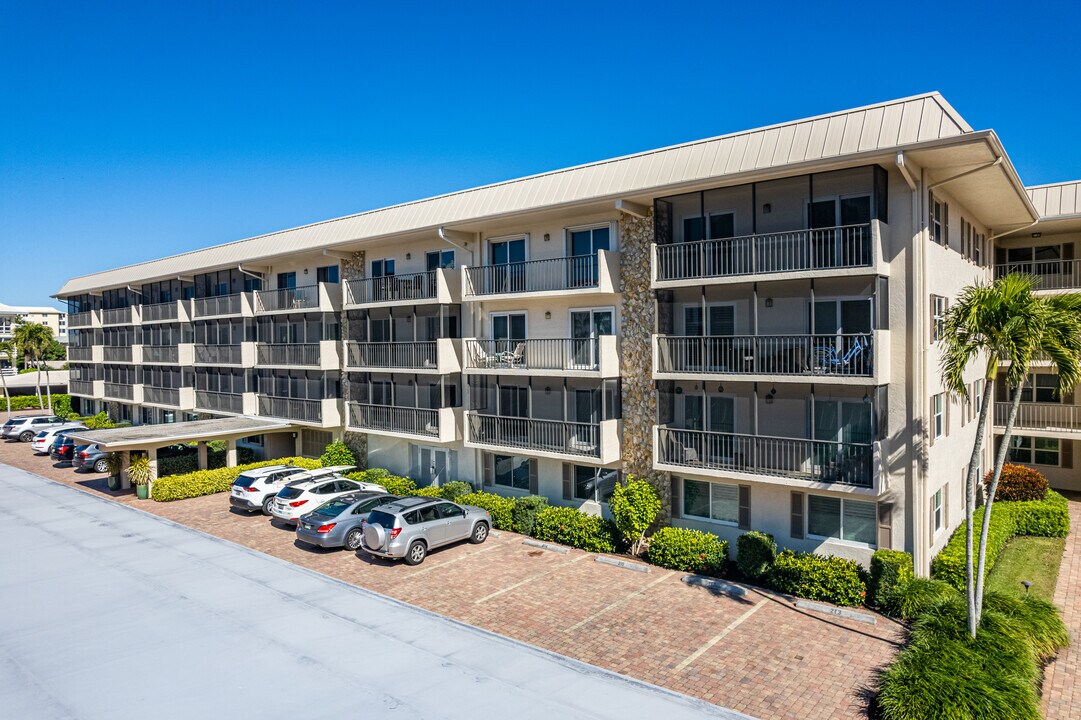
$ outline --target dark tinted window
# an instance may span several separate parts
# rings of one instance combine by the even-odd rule
[[[353,500],[345,500],[340,498],[328,502],[317,509],[317,512],[324,515],[335,517],[347,509],[353,504]]]
[[[360,486],[353,482],[344,480],[338,482],[338,487],[340,491],[348,491],[359,490]]]
[[[278,497],[289,500],[299,497],[302,493],[302,489],[295,487],[287,487],[278,492]]]
[[[456,505],[449,503],[443,503],[437,506],[441,517],[446,518],[450,518],[463,517],[465,513],[464,510]]]
[[[439,520],[440,516],[437,506],[434,505],[422,508],[419,510],[421,522],[429,522]]]
[[[381,505],[388,503],[396,499],[395,497],[381,496],[382,497],[377,497],[362,503],[357,506],[354,511],[354,514],[361,514],[366,513]]]
[[[413,512],[406,513],[403,517],[406,523],[411,524],[417,524],[421,522],[421,519],[419,511],[411,511]]]
[[[379,525],[387,529],[391,529],[395,526],[396,517],[388,513],[381,511],[372,511],[368,518],[368,523],[370,524]]]
[[[237,477],[232,484],[234,486],[243,488],[247,488],[251,486],[255,480],[253,478],[242,475]]]

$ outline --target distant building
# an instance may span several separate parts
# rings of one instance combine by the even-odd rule
[[[67,344],[67,313],[62,310],[47,306],[12,306],[0,303],[0,341],[12,339],[15,324],[18,319],[23,318],[30,322],[43,324],[51,328],[56,339],[63,344]]]

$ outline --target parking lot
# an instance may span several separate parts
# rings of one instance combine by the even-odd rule
[[[683,574],[653,567],[647,574],[599,563],[594,555],[574,550],[560,553],[524,545],[522,535],[495,532],[483,546],[463,544],[435,551],[418,568],[374,559],[364,554],[315,549],[296,543],[292,529],[271,523],[266,517],[230,511],[225,494],[168,503],[137,501],[128,493],[114,499],[187,526],[496,633],[761,718],[848,718],[865,716],[861,693],[896,650],[901,628],[882,616],[871,624],[797,608],[783,598],[750,588],[742,598],[684,583]],[[25,444],[0,442],[0,461],[96,493],[108,495],[103,475],[78,475],[32,453]]]

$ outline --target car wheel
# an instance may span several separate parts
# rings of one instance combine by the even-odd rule
[[[422,541],[417,540],[410,544],[405,557],[405,563],[412,566],[418,565],[422,563],[426,555],[426,547]]]
[[[474,527],[470,539],[470,543],[475,544],[482,544],[487,538],[489,533],[488,524],[482,521],[477,523]]]
[[[109,470],[109,466],[108,462],[104,459],[100,459],[95,462],[94,467],[95,472],[100,473],[104,473]]]
[[[20,442],[27,442],[31,441],[34,436],[34,432],[26,431],[21,433],[18,438]]]
[[[262,513],[267,516],[271,516],[271,505],[273,500],[275,496],[271,495],[265,499],[262,504]]]
[[[362,531],[358,528],[354,528],[347,533],[344,542],[344,548],[350,551],[355,551],[359,549],[362,541]]]

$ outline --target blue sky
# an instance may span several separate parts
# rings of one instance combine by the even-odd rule
[[[1080,3],[774,3],[494,2],[490,3],[230,2],[0,2],[0,247],[5,248],[0,303],[41,304],[69,277],[435,194],[670,144],[939,89],[974,127],[997,129],[1024,182],[1034,184],[1081,178],[1079,63],[1076,38],[1081,19]]]

